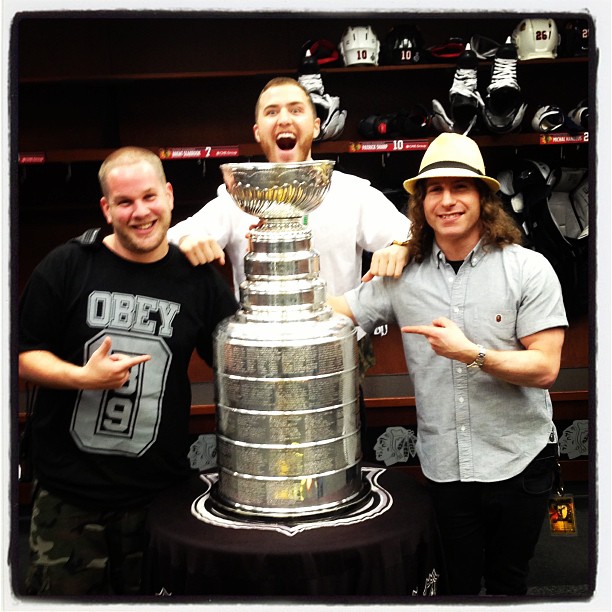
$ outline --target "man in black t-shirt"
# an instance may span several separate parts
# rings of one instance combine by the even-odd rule
[[[55,249],[35,269],[25,289],[20,304],[19,374],[37,386],[31,425],[33,461],[36,484],[30,537],[31,563],[27,578],[27,594],[69,595],[139,593],[142,555],[146,539],[146,508],[158,492],[188,475],[188,426],[191,396],[188,366],[194,349],[212,366],[213,331],[220,321],[236,312],[238,305],[228,283],[210,266],[192,267],[177,247],[169,245],[166,236],[173,206],[173,191],[158,157],[146,149],[127,147],[113,152],[100,167],[101,209],[113,232],[103,238],[94,230]]]

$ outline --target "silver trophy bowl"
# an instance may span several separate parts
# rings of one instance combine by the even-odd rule
[[[323,160],[289,163],[228,163],[220,166],[228,193],[242,210],[252,215],[265,219],[290,219],[303,216],[319,206],[330,186],[334,165],[333,161]]]

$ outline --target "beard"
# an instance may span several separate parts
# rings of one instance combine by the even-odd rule
[[[114,233],[119,244],[127,251],[138,254],[144,254],[152,252],[159,248],[166,240],[167,231],[170,225],[171,217],[169,212],[157,219],[153,232],[149,235],[143,238],[136,236],[128,227],[117,225],[113,226]]]

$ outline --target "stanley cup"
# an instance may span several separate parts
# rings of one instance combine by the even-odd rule
[[[240,209],[261,219],[259,225],[251,231],[250,249],[244,259],[246,279],[240,286],[240,311],[220,324],[215,333],[215,384],[217,408],[217,440],[219,479],[210,499],[219,511],[249,517],[288,519],[337,513],[360,502],[368,492],[361,476],[361,459],[356,330],[348,318],[335,314],[326,304],[326,284],[319,276],[319,257],[311,245],[311,232],[303,223],[304,216],[316,209],[329,189],[334,164],[330,160],[295,163],[241,163],[221,165],[226,188]]]

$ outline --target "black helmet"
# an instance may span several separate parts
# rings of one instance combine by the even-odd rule
[[[571,19],[566,22],[560,32],[559,56],[564,57],[575,57],[588,55],[589,41],[589,25],[587,20],[583,19]]]
[[[501,192],[506,195],[513,196],[529,192],[546,193],[551,190],[557,181],[558,177],[558,169],[552,168],[546,163],[542,161],[531,159],[519,159],[515,163],[513,168],[502,171],[498,177],[501,187]]]
[[[414,64],[422,61],[423,50],[422,39],[419,31],[416,26],[408,25],[399,25],[391,28],[386,37],[384,43],[384,62],[388,65],[393,65]]]

